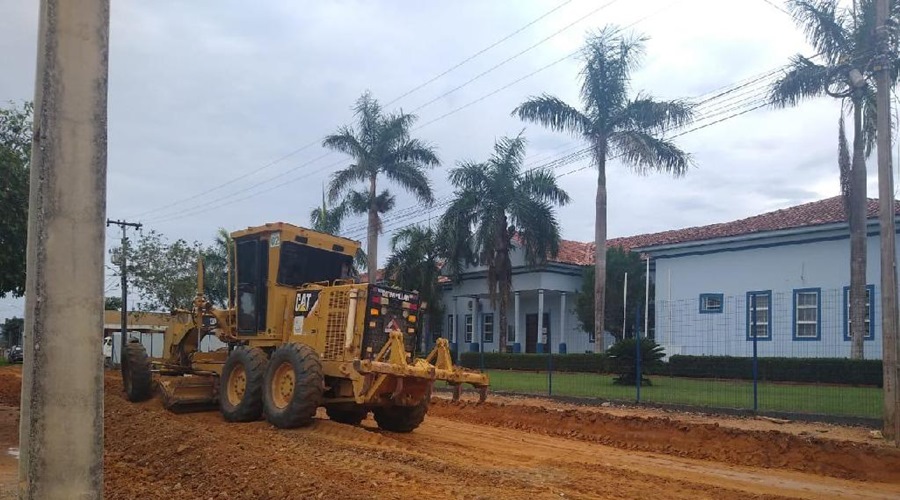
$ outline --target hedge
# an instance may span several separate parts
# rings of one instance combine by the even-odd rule
[[[766,381],[824,383],[860,385],[876,385],[880,387],[883,381],[882,362],[878,360],[854,360],[843,358],[806,358],[760,357],[758,361],[759,380]],[[699,378],[752,379],[752,358],[721,356],[698,356],[672,355],[664,369],[666,375]]]
[[[546,371],[548,367],[548,354],[519,354],[497,353],[483,353],[484,369],[490,369],[532,371]],[[610,359],[604,354],[583,354],[552,355],[552,370],[566,372],[611,373]],[[460,364],[465,367],[476,369],[482,368],[482,353],[474,352],[463,352],[460,358]]]
[[[883,378],[881,360],[853,360],[842,358],[793,358],[759,357],[758,362],[759,381],[815,383],[881,386]],[[752,380],[752,358],[721,356],[698,356],[674,355],[647,374],[680,377]],[[548,369],[548,354],[514,354],[465,352],[460,355],[460,365],[474,369],[484,368],[495,370],[544,371]],[[614,369],[613,360],[605,354],[553,354],[552,359],[553,371],[565,372],[612,373]]]

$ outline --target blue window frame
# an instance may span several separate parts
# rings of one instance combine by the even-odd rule
[[[772,297],[771,290],[753,291],[747,292],[746,335],[746,340],[751,341],[755,338],[760,341],[767,341],[772,339],[771,318],[772,320]]]
[[[702,293],[699,298],[699,313],[702,314],[723,313],[724,294],[719,293]]]
[[[456,339],[456,332],[454,326],[454,315],[450,314],[452,315],[448,315],[448,333],[447,338],[450,343],[455,343]]]
[[[465,321],[464,326],[464,343],[473,343],[473,317],[471,314],[465,316],[464,321]]]
[[[821,288],[793,289],[792,335],[794,341],[817,341],[821,339]]]
[[[866,304],[867,309],[865,319],[867,327],[867,332],[864,338],[865,341],[874,340],[874,331],[871,319],[874,307],[875,286],[870,284],[866,286],[867,299]],[[843,288],[843,335],[845,341],[850,341],[850,323],[851,323],[849,311],[850,311],[850,302],[849,302],[850,288],[848,285]]]

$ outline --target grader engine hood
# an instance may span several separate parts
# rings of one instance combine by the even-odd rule
[[[378,353],[387,342],[392,331],[399,331],[402,335],[405,349],[414,358],[418,343],[419,327],[419,309],[420,303],[418,294],[397,289],[375,285],[369,285],[368,292],[364,333],[362,341],[362,352],[364,358],[369,358]]]

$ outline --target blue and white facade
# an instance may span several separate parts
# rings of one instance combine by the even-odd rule
[[[507,344],[511,352],[534,353],[575,353],[594,352],[596,345],[592,336],[582,330],[574,310],[575,293],[581,288],[584,266],[568,263],[550,262],[538,267],[526,266],[522,249],[515,248],[511,254],[512,270],[512,294],[509,298],[508,319],[509,323]],[[442,335],[450,340],[452,348],[459,352],[499,352],[499,314],[496,308],[491,306],[487,288],[486,268],[479,266],[467,268],[458,282],[446,282],[443,286],[442,302],[445,307]]]
[[[671,244],[650,245],[633,249],[651,257],[656,296],[654,336],[668,354],[750,356],[755,346],[759,356],[814,357],[850,357],[848,297],[850,244],[847,223],[823,224]],[[864,358],[880,359],[882,351],[880,311],[880,241],[877,219],[869,219],[868,224],[867,259],[867,314],[868,334],[864,343]]]

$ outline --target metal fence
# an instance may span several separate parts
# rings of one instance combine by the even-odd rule
[[[755,413],[880,420],[882,413],[881,335],[878,298],[872,286],[867,288],[864,360],[851,360],[848,289],[805,288],[783,293],[760,290],[737,295],[705,294],[693,299],[657,302],[651,335],[665,354],[660,362],[630,362],[620,355],[618,359],[605,355],[564,354],[522,355],[481,353],[467,355],[464,364],[490,373],[492,390],[502,392],[747,411]],[[633,370],[635,375],[623,385],[626,371]]]

